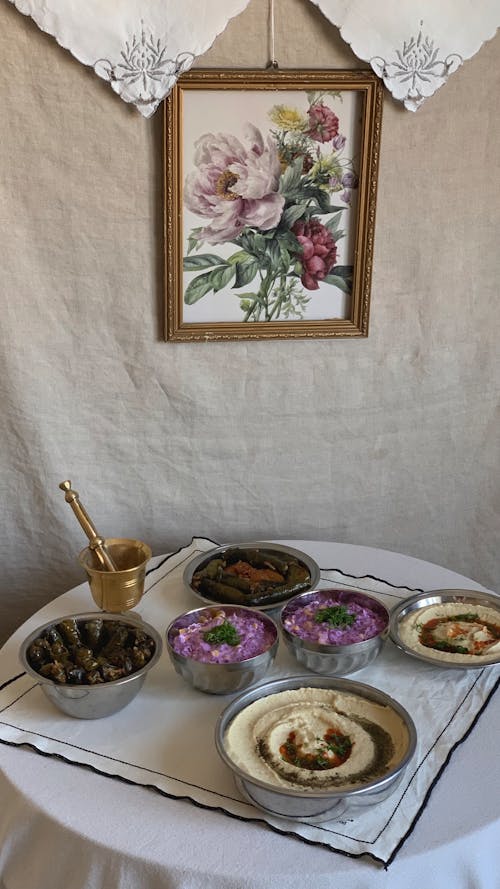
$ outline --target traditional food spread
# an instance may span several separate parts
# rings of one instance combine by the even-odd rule
[[[319,567],[305,554],[284,546],[260,543],[217,547],[190,562],[183,574],[186,590],[212,604],[180,614],[166,629],[167,651],[177,672],[196,689],[215,694],[228,694],[255,686],[273,663],[279,640],[278,626],[266,610],[279,613],[283,637],[297,661],[325,678],[283,680],[259,687],[262,697],[246,692],[223,712],[224,731],[215,740],[219,753],[233,771],[241,791],[263,809],[288,816],[287,804],[273,798],[270,809],[259,797],[256,789],[265,787],[269,793],[287,793],[300,800],[320,794],[351,796],[375,788],[374,802],[380,800],[381,787],[388,794],[413,755],[417,735],[410,714],[381,691],[347,680],[331,678],[355,672],[377,657],[388,631],[389,612],[377,598],[354,590],[318,589]],[[115,613],[98,612],[65,617],[32,633],[20,652],[27,669],[37,675],[48,697],[67,714],[90,719],[109,714],[126,705],[140,689],[146,670],[158,660],[162,645],[157,630],[126,614],[125,591]],[[391,621],[391,637],[402,650],[446,665],[466,667],[500,662],[500,611],[493,596],[458,594],[428,599],[418,596],[402,603]],[[132,679],[136,673],[142,678],[133,694],[116,701],[111,708],[101,705],[82,710],[53,691],[57,686],[111,687]],[[90,548],[97,538],[101,564],[93,572],[125,574],[127,551],[113,550],[113,561],[107,564],[106,541],[89,534]],[[65,489],[74,509],[80,508],[68,481]]]
[[[387,862],[421,811],[453,748],[464,737],[495,688],[500,660],[490,639],[499,623],[499,597],[462,589],[421,594],[362,573],[350,546],[333,544],[325,550],[324,565],[342,564],[343,570],[325,567],[319,583],[312,561],[305,563],[313,582],[310,589],[294,593],[272,607],[203,602],[186,579],[219,553],[222,548],[201,537],[152,564],[138,610],[125,607],[130,594],[124,586],[119,611],[100,611],[91,601],[87,583],[75,588],[30,620],[21,649],[22,673],[14,661],[23,633],[11,644],[11,665],[2,675],[0,739],[10,744],[29,744],[33,749],[160,792],[288,833],[348,854],[367,854]],[[462,636],[489,650],[489,660],[479,664],[463,652],[447,652],[465,661],[460,665],[419,655],[404,647],[397,632],[410,613],[417,612],[424,631],[442,643],[445,612],[435,616],[423,609],[446,603],[458,608],[449,617],[463,632],[445,638],[465,649]],[[117,574],[127,570],[124,559],[135,555],[125,542],[123,554],[110,547]],[[272,553],[277,545],[259,542],[242,546]],[[146,664],[137,669],[144,642]],[[296,550],[291,555],[300,562],[308,557]],[[118,679],[115,672],[130,668],[134,670]],[[324,545],[311,544],[311,551],[322,552]],[[277,557],[286,560],[285,544]],[[411,582],[425,585],[416,573]]]

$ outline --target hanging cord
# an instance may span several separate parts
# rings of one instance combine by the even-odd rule
[[[270,60],[267,66],[269,68],[277,69],[279,66],[275,54],[275,8],[274,6],[275,0],[269,0],[269,34],[270,56]]]

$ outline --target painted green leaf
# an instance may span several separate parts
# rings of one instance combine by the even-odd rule
[[[303,249],[302,246],[293,232],[289,231],[284,232],[279,232],[278,236],[280,245],[286,248],[289,252],[294,253],[301,253]]]
[[[221,257],[214,254],[200,254],[196,256],[184,257],[184,263],[183,265],[184,271],[195,271],[225,264],[226,261]]]
[[[235,267],[230,265],[213,270],[210,274],[212,283],[212,288],[215,293],[222,289],[230,282],[234,275],[235,271]]]
[[[329,275],[324,278],[325,282],[336,287],[342,291],[348,294],[352,293],[353,273],[353,266],[333,266]]]
[[[291,228],[296,221],[302,217],[303,217],[306,210],[306,204],[294,204],[286,209],[283,214],[281,220],[281,224],[285,225],[290,228]]]
[[[329,230],[332,236],[337,236],[338,230],[339,232],[338,226],[342,218],[336,213],[333,217],[323,223],[325,227]]]
[[[286,169],[281,177],[279,189],[282,194],[291,194],[299,186],[303,171],[303,157],[298,157]]]
[[[194,248],[199,249],[202,242],[199,237],[201,230],[201,226],[192,230],[188,238],[188,254],[190,254]]]
[[[351,294],[351,289],[346,282],[342,277],[330,274],[324,278],[325,283],[326,283],[336,287],[347,294]]]
[[[317,193],[315,196],[322,213],[327,214],[337,213],[347,208],[343,207],[335,206],[330,203],[330,197],[327,191],[321,189],[317,189]]]
[[[231,264],[240,263],[245,261],[251,258],[246,250],[240,250],[230,256],[226,261]]]
[[[280,255],[282,267],[285,273],[288,271],[291,261],[290,254],[282,242],[280,240],[279,245]]]
[[[310,105],[313,105],[318,103],[327,96],[337,99],[343,100],[340,92],[332,90],[320,90],[318,91],[307,91],[307,98]]]
[[[268,250],[268,257],[273,268],[276,269],[280,261],[281,256],[280,249],[279,245],[276,239],[268,242],[267,248]]]
[[[243,292],[245,293],[238,294],[236,295],[241,302],[252,301],[252,303],[255,298],[255,293],[251,292]]]
[[[266,240],[261,233],[255,233],[253,237],[253,247],[256,252],[265,253],[267,249],[267,244]]]
[[[249,257],[247,261],[236,263],[235,268],[236,269],[235,282],[233,286],[236,289],[248,285],[254,278],[257,273],[259,266],[256,260]]]
[[[188,305],[193,305],[207,293],[214,288],[211,279],[213,271],[209,271],[198,276],[191,280],[184,294],[184,302]]]
[[[342,277],[346,279],[352,279],[353,275],[353,265],[337,265],[332,268],[331,272]]]

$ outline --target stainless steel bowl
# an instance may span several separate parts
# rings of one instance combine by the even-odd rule
[[[367,594],[353,591],[329,589],[323,589],[299,594],[291,599],[281,610],[280,620],[283,637],[288,648],[299,663],[314,672],[332,676],[344,676],[360,670],[372,662],[377,657],[388,634],[389,612],[379,600]],[[375,637],[356,643],[343,645],[333,645],[311,642],[289,632],[284,625],[284,620],[298,608],[306,605],[315,597],[328,598],[333,596],[341,603],[347,605],[352,602],[368,607],[382,616],[384,620],[384,627]]]
[[[445,589],[416,594],[407,598],[393,608],[391,612],[389,633],[391,639],[399,649],[411,656],[441,669],[479,669],[500,663],[500,653],[480,662],[472,663],[447,661],[437,656],[427,655],[408,646],[400,637],[399,628],[402,620],[409,615],[417,612],[426,606],[445,604],[456,604],[461,606],[472,605],[480,605],[497,610],[500,623],[500,596],[492,594],[464,589]]]
[[[215,727],[215,744],[220,757],[233,773],[235,784],[246,800],[269,814],[300,822],[320,823],[341,815],[345,810],[374,805],[391,795],[403,779],[407,767],[415,752],[417,735],[414,723],[407,711],[396,701],[382,691],[352,680],[305,675],[266,683],[238,697],[221,714]],[[250,775],[236,764],[228,754],[225,742],[226,732],[235,716],[256,700],[284,691],[300,688],[312,688],[331,689],[391,708],[402,722],[407,738],[401,758],[386,774],[355,789],[329,789],[309,791],[279,787]]]
[[[203,602],[211,604],[225,604],[206,597],[197,591],[192,584],[193,575],[208,561],[221,555],[227,551],[235,548],[249,550],[264,549],[281,557],[288,555],[296,559],[306,567],[311,577],[309,588],[314,589],[320,581],[320,569],[316,562],[308,555],[294,548],[274,543],[253,541],[249,543],[236,543],[223,545],[196,556],[186,567],[183,574],[183,580],[187,589]],[[260,611],[277,611],[294,593],[285,593],[280,601],[265,605],[253,605],[249,606]]]
[[[278,629],[275,623],[269,616],[243,606],[219,605],[217,606],[207,606],[184,613],[173,620],[166,631],[166,647],[176,672],[198,690],[213,694],[226,694],[238,692],[256,683],[262,679],[274,660],[278,647]],[[236,663],[221,664],[205,663],[177,653],[172,646],[172,640],[179,630],[204,617],[211,617],[222,610],[228,616],[239,613],[253,614],[266,624],[274,635],[274,641],[268,649],[260,654]]]
[[[93,611],[85,613],[62,616],[46,623],[33,632],[25,639],[20,648],[20,659],[25,671],[39,683],[44,694],[59,710],[72,717],[84,719],[96,719],[111,715],[125,707],[139,692],[149,671],[159,660],[162,649],[161,636],[152,626],[144,622],[137,616]],[[139,627],[154,640],[155,650],[150,660],[145,666],[133,673],[117,680],[91,685],[62,685],[39,674],[30,664],[27,657],[27,651],[32,642],[46,630],[69,618],[79,621],[86,621],[99,618],[105,621],[119,622],[134,627]]]

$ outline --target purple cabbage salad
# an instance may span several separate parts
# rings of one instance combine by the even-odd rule
[[[220,664],[235,663],[257,656],[270,648],[276,640],[276,632],[269,623],[254,613],[240,612],[226,612],[222,608],[210,617],[194,621],[186,627],[182,627],[171,632],[169,641],[176,653],[204,663]]]
[[[331,645],[347,645],[360,642],[372,638],[384,630],[387,624],[387,619],[382,610],[378,610],[368,604],[361,604],[363,600],[347,600],[343,597],[336,596],[334,591],[328,595],[322,593],[311,597],[307,603],[285,611],[282,619],[283,625],[289,633],[309,642]]]

